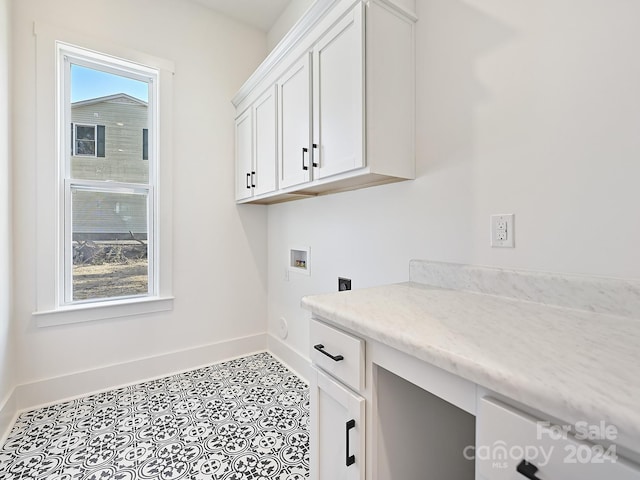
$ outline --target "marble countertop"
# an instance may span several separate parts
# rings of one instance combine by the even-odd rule
[[[412,282],[323,295],[304,297],[301,304],[315,315],[370,339],[378,341],[570,424],[583,421],[598,425],[602,420],[618,428],[618,444],[640,454],[640,319],[557,306],[469,291],[464,291]]]

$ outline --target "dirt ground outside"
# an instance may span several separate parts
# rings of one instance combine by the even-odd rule
[[[73,265],[73,299],[78,300],[128,296],[148,293],[148,260],[144,259],[130,260],[123,263],[106,263],[94,265]]]

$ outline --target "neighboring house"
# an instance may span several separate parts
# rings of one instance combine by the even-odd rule
[[[149,174],[148,149],[148,103],[123,93],[72,103],[71,148],[71,170],[73,179],[96,180],[130,183],[147,183]],[[73,240],[106,240],[131,238],[130,231],[139,239],[147,239],[147,202],[145,196],[126,193],[109,193],[89,191],[75,191],[73,203]]]

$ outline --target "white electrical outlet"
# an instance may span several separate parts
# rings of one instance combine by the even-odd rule
[[[493,247],[501,247],[514,248],[514,214],[500,214],[491,216],[490,231],[490,245]]]

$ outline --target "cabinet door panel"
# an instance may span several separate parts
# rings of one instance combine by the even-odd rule
[[[562,435],[562,426],[551,427],[551,422],[541,422],[537,419],[490,398],[483,398],[480,402],[477,423],[476,465],[478,473],[488,480],[525,480],[525,476],[517,471],[518,465],[525,459],[535,466],[535,475],[542,480],[601,480],[605,479],[626,480],[640,480],[640,468],[618,457],[615,448],[602,447],[578,440],[569,434]]]
[[[255,142],[254,165],[254,195],[258,195],[274,191],[276,190],[276,167],[277,163],[276,152],[277,135],[276,131],[277,127],[276,104],[276,89],[274,87],[269,89],[266,93],[255,102],[254,111],[254,126]]]
[[[279,179],[280,187],[284,188],[310,181],[309,154],[310,140],[310,61],[308,53],[291,67],[291,69],[278,81],[279,114]]]
[[[252,197],[252,189],[250,183],[250,178],[253,156],[252,108],[249,108],[236,119],[235,128],[235,133],[236,141],[235,145],[236,151],[236,200]]]
[[[318,370],[313,366],[311,378],[311,414],[310,457],[311,479],[318,480],[364,480],[365,470],[365,400],[347,389]],[[353,455],[353,463],[347,466],[346,458]],[[347,451],[347,436],[350,440]],[[353,421],[353,426],[348,425],[349,421]]]
[[[364,48],[362,18],[363,5],[358,4],[347,16],[325,34],[314,49],[314,142],[317,147],[314,151],[314,161],[319,167],[313,171],[316,178],[323,178],[364,166],[363,144],[364,104]]]

